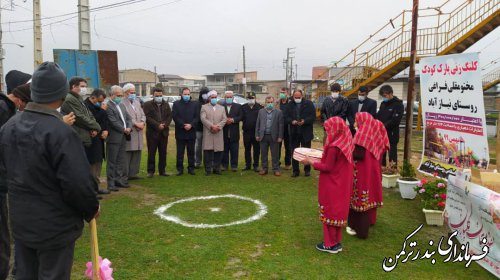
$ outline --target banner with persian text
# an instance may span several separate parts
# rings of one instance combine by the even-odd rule
[[[487,169],[489,162],[489,156],[485,115],[484,102],[478,53],[467,53],[424,58],[420,62],[420,78],[422,111],[424,124],[423,151],[422,161],[419,167],[419,171],[429,174],[434,174],[442,178],[446,178],[450,175],[455,175],[457,170],[474,168]]]
[[[452,232],[456,232],[455,236],[458,240],[468,252],[464,257],[469,259],[471,255],[480,255],[485,252],[487,253],[485,257],[476,262],[500,279],[500,194],[486,188],[467,181],[458,171],[459,176],[449,176],[447,190],[446,206],[444,211],[445,221]]]

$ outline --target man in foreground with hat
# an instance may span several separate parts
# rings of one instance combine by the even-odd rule
[[[23,110],[27,103],[31,101],[29,92],[17,89],[18,85],[23,85],[31,79],[31,75],[15,70],[7,72],[6,78],[7,90],[7,95],[0,94],[0,127],[4,125],[9,119],[15,115],[17,110]],[[10,249],[10,234],[8,224],[7,193],[7,187],[4,176],[0,176],[0,279],[4,279],[7,277],[9,269]]]
[[[17,274],[15,279],[70,279],[75,242],[81,235],[83,227],[83,219],[89,221],[99,215],[99,204],[93,188],[95,183],[91,178],[90,167],[80,140],[74,130],[63,122],[60,114],[56,111],[62,104],[67,93],[68,86],[65,74],[57,64],[50,62],[45,62],[35,71],[31,85],[31,94],[33,101],[27,105],[23,114],[18,114],[10,119],[0,130],[0,177],[6,178],[9,194],[10,221],[16,245]]]

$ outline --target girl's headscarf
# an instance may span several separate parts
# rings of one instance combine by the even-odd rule
[[[338,147],[350,163],[354,162],[353,161],[353,156],[352,156],[354,148],[353,142],[352,135],[346,123],[342,118],[338,117],[334,117],[327,119],[324,123],[324,127],[327,134],[327,138],[325,144],[325,149],[329,146]]]
[[[374,119],[372,115],[366,112],[358,112],[355,117],[358,128],[354,138],[354,144],[361,146],[368,150],[378,160],[380,160],[382,154],[390,149],[390,145],[386,130],[382,122],[378,120]]]

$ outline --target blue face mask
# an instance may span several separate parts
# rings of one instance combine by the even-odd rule
[[[226,104],[231,105],[233,102],[233,98],[226,98],[225,100]]]
[[[266,105],[266,109],[271,110],[274,108],[274,104],[270,103],[269,103],[267,104]]]
[[[112,100],[118,105],[121,103],[122,99],[122,97],[116,97]]]
[[[210,101],[211,104],[215,106],[216,105],[218,101],[217,98],[212,98]]]
[[[154,101],[157,103],[162,103],[163,99],[162,96],[156,96],[158,97],[154,97]]]
[[[383,102],[387,102],[391,99],[385,97],[383,98]]]
[[[189,102],[191,98],[189,95],[184,95],[183,94],[182,99],[184,102]]]
[[[97,102],[93,105],[97,108],[100,108],[101,106],[101,102]]]
[[[134,101],[136,98],[136,94],[134,93],[132,93],[128,95],[128,99],[131,101]]]

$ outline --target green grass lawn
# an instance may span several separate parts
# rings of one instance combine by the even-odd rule
[[[100,255],[113,261],[114,279],[230,279],[239,278],[262,279],[373,279],[382,277],[390,279],[495,279],[492,275],[475,263],[465,269],[465,263],[442,263],[444,258],[438,257],[434,266],[429,259],[400,264],[390,273],[383,272],[382,263],[385,257],[393,257],[400,252],[404,238],[425,221],[418,201],[403,200],[397,191],[384,189],[384,207],[379,210],[377,224],[370,229],[370,237],[366,240],[360,240],[344,233],[343,241],[344,251],[336,255],[319,252],[313,247],[322,240],[322,226],[318,218],[317,203],[317,171],[310,177],[290,178],[291,171],[284,171],[282,177],[267,176],[261,177],[253,172],[224,172],[222,176],[205,176],[203,171],[198,169],[195,177],[190,175],[162,177],[132,181],[134,187],[106,196],[102,203],[102,214],[98,221],[98,230],[100,245]],[[181,199],[194,196],[222,195],[234,194],[260,200],[268,207],[268,213],[261,219],[247,224],[211,229],[189,228],[163,220],[152,213],[160,206]],[[175,205],[168,210],[168,214],[178,216],[192,223],[224,223],[247,218],[257,212],[257,207],[250,202],[224,198],[214,200],[198,201]],[[87,226],[76,246],[72,279],[84,279],[85,263],[90,260],[89,234]],[[446,227],[425,226],[415,237],[424,254],[429,239],[437,242],[441,236],[447,237]],[[175,173],[175,142],[172,136],[169,141],[168,162],[168,172]],[[141,175],[145,175],[146,158],[144,152]],[[220,208],[218,212],[212,212],[210,208]],[[243,157],[241,153],[240,164],[242,168]]]

